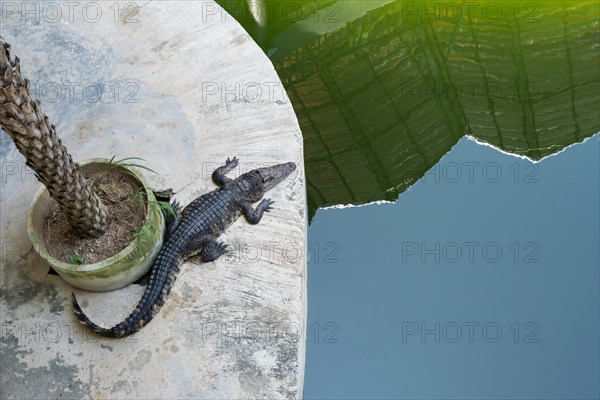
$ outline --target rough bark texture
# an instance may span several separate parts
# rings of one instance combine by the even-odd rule
[[[66,148],[56,134],[55,128],[41,110],[40,102],[32,99],[29,89],[29,81],[22,79],[18,57],[11,61],[9,51],[10,45],[0,39],[0,127],[11,137],[19,151],[25,156],[27,165],[34,170],[39,181],[46,186],[51,195],[59,204],[63,213],[67,216],[73,228],[82,235],[96,237],[104,233],[108,222],[107,213],[101,201],[95,194],[87,183],[80,170],[78,164],[73,161]]]

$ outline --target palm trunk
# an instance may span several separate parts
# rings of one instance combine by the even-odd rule
[[[34,171],[38,179],[48,190],[52,198],[58,202],[62,211],[67,217],[72,227],[83,236],[97,237],[104,233],[108,223],[107,213],[101,201],[92,190],[83,176],[77,163],[73,161],[66,148],[56,134],[55,127],[49,123],[47,116],[42,112],[39,101],[32,99],[29,89],[29,81],[22,79],[18,57],[11,61],[9,51],[10,46],[0,38],[0,126],[11,138],[20,152],[25,156],[27,165]]]

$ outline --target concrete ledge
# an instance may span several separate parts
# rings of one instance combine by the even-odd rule
[[[239,219],[221,238],[234,248],[231,254],[212,263],[185,264],[163,309],[145,329],[127,339],[103,339],[82,328],[73,317],[69,298],[72,288],[55,275],[48,275],[48,268],[33,250],[26,233],[27,208],[39,184],[6,134],[1,134],[2,179],[1,204],[2,263],[1,272],[0,398],[302,398],[306,312],[306,202],[301,133],[293,109],[269,60],[231,16],[225,16],[213,2],[150,2],[123,9],[125,3],[95,2],[93,7],[102,6],[100,18],[93,23],[82,16],[84,3],[75,8],[72,23],[65,7],[61,24],[41,16],[39,25],[29,16],[22,23],[20,10],[6,17],[1,34],[10,43],[44,108],[72,155],[78,160],[95,157],[142,157],[158,174],[143,173],[153,188],[174,188],[182,205],[215,187],[210,180],[211,171],[228,157],[236,156],[242,161],[232,177],[259,166],[294,160],[300,169],[267,195],[275,200],[274,209],[255,227]],[[134,285],[109,293],[75,292],[89,317],[107,327],[127,316],[141,296],[143,286]]]

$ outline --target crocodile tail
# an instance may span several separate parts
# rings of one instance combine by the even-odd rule
[[[72,293],[72,301],[73,305],[74,313],[79,322],[86,327],[99,334],[103,336],[110,337],[115,337],[120,336],[111,329],[103,328],[95,324],[85,315],[78,302],[73,292]]]

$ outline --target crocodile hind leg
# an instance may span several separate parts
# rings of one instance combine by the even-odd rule
[[[215,241],[210,235],[204,235],[193,238],[184,246],[183,251],[186,258],[193,257],[198,254],[203,262],[213,261],[229,251],[227,249],[228,246],[224,243]]]
[[[166,238],[170,237],[177,227],[179,223],[181,216],[181,206],[177,200],[173,200],[171,204],[171,210],[164,210],[166,218]]]
[[[152,190],[156,200],[160,201],[169,202],[173,196],[174,192],[172,188],[167,188],[169,189],[159,190]]]
[[[213,182],[218,186],[222,186],[229,182],[233,181],[225,175],[238,166],[239,161],[236,156],[231,159],[227,158],[225,165],[218,168],[213,172],[212,177]]]
[[[210,235],[200,235],[191,238],[184,246],[182,249],[182,254],[187,258],[192,257],[198,254],[202,249],[205,245],[214,240]]]
[[[220,257],[228,252],[227,247],[229,246],[222,242],[212,241],[203,246],[200,252],[200,256],[203,262],[208,262],[213,261]]]
[[[200,254],[200,259],[204,262],[213,261],[220,257],[227,252],[227,245],[222,242],[217,242],[211,235],[203,235],[194,237],[183,247],[182,252],[186,258],[193,257]]]

